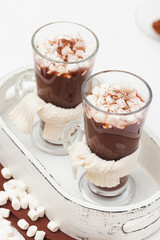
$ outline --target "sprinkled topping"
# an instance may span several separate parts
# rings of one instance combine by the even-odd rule
[[[77,71],[80,68],[89,68],[89,62],[87,61],[78,64],[76,63],[71,64],[71,62],[77,62],[82,60],[90,56],[93,51],[93,47],[92,44],[84,40],[78,35],[75,37],[63,35],[64,36],[50,37],[49,37],[43,40],[38,40],[36,43],[36,47],[39,52],[45,57],[50,59],[53,60],[53,62],[45,59],[37,55],[36,60],[38,68],[47,68],[47,72],[50,76],[53,72],[57,72],[61,74],[68,74],[67,77],[70,78],[70,74],[69,73]],[[54,61],[64,62],[65,63],[55,63]],[[66,63],[70,62],[70,64],[66,64]]]
[[[108,84],[103,84],[99,86],[95,86],[91,94],[87,96],[87,98],[91,104],[97,107],[98,108],[111,113],[130,113],[140,109],[144,106],[145,102],[143,100],[139,95],[136,89],[130,86],[130,84],[127,84],[123,82],[120,84],[113,84],[109,86]],[[107,114],[100,112],[97,111],[91,108],[89,108],[89,109],[86,113],[89,118],[93,118],[95,121],[103,124],[103,128],[112,128],[112,126],[123,129],[126,125],[131,124],[137,122],[139,122],[141,118],[142,117],[140,113],[138,114],[126,115],[115,115]]]
[[[115,113],[129,113],[137,110],[144,106],[144,102],[140,96],[138,94],[137,90],[134,88],[124,85],[123,87],[123,83],[121,84],[114,84],[110,86],[104,84],[100,86],[95,86],[95,87],[92,92],[92,94],[88,96],[88,100],[94,105],[99,108],[108,112]]]
[[[90,53],[88,52],[87,54],[87,44],[83,39],[79,37],[75,38],[68,36],[58,36],[60,37],[50,38],[52,37],[45,39],[43,42],[42,40],[37,42],[36,46],[40,53],[41,53],[46,57],[54,60],[68,62],[76,61],[81,60],[86,57],[88,57],[86,55]]]

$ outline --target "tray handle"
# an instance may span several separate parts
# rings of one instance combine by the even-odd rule
[[[15,97],[15,95],[18,100],[20,99],[25,95],[30,92],[33,92],[35,89],[36,84],[35,83],[35,76],[33,71],[27,71],[29,72],[24,72],[20,74],[17,78],[17,80],[14,85],[10,86],[10,88],[6,89],[5,96],[5,101],[9,101],[10,100],[14,97]]]
[[[153,212],[150,213],[146,215],[145,216],[130,220],[123,225],[122,228],[124,233],[130,233],[138,231],[143,230],[148,227],[154,223],[159,219],[160,219],[160,208],[157,209]]]

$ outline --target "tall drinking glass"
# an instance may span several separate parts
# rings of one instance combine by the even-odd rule
[[[77,107],[82,102],[81,89],[83,82],[90,76],[94,63],[96,54],[99,47],[98,39],[94,33],[86,27],[76,23],[68,22],[54,22],[41,27],[33,34],[32,41],[35,74],[37,86],[37,95],[46,102],[63,109],[72,109]],[[33,139],[38,148],[46,152],[53,153],[59,155],[65,154],[62,143],[61,134],[51,138],[47,138],[43,133],[45,126],[45,122],[41,120],[35,127],[33,133]]]
[[[99,169],[97,164],[97,176],[95,170],[94,171],[95,180],[90,178],[88,174],[83,174],[79,183],[80,190],[82,197],[91,202],[106,205],[119,205],[128,204],[134,197],[136,188],[133,178],[129,176],[131,171],[130,169],[139,154],[140,146],[140,139],[143,127],[152,98],[152,92],[147,82],[138,76],[134,74],[124,71],[118,71],[105,71],[95,74],[87,79],[82,86],[83,107],[84,113],[84,133],[87,145],[91,153],[93,153],[102,160]],[[115,169],[115,173],[120,175],[119,182],[117,185],[113,184],[109,186],[98,182],[98,178],[101,178],[101,170],[105,168],[104,161],[109,161],[113,163],[118,162],[119,172],[117,173]],[[67,142],[68,137],[66,133],[74,127],[75,123],[67,127],[64,133],[64,141],[67,147],[73,142]],[[111,166],[111,170],[107,174],[112,176],[114,180],[114,173]],[[125,160],[128,161],[126,168],[120,164]],[[86,167],[87,172],[91,165],[96,165],[95,161]],[[86,165],[85,160],[82,167]],[[88,157],[86,156],[86,162]]]

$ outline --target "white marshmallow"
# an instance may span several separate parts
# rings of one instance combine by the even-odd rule
[[[11,199],[16,198],[18,197],[18,191],[15,190],[15,189],[11,189],[6,191],[8,195],[9,200],[13,200]]]
[[[2,176],[6,179],[10,179],[12,176],[12,175],[9,169],[7,168],[3,168],[1,171]]]
[[[26,234],[28,237],[34,237],[35,236],[37,231],[37,227],[34,225],[33,225],[29,227]]]
[[[23,191],[27,190],[27,186],[20,180],[13,179],[9,180],[9,181],[4,183],[3,186],[5,191],[9,190],[14,189],[21,191]]]
[[[62,50],[61,52],[63,56],[68,55],[66,54],[72,53],[72,51],[70,47],[69,46],[65,46]]]
[[[8,194],[4,191],[0,191],[0,206],[5,205],[7,202],[8,198]]]
[[[97,112],[94,116],[95,121],[98,122],[105,123],[106,119],[106,117],[105,113],[99,112]]]
[[[20,198],[20,205],[22,209],[27,209],[29,204],[29,201],[27,197],[24,197]]]
[[[44,231],[37,231],[37,232],[34,239],[37,240],[43,240],[46,234]]]
[[[13,198],[12,201],[11,206],[12,204],[13,209],[17,211],[20,209],[20,202],[17,198]]]
[[[40,218],[44,217],[45,212],[45,208],[42,206],[41,206],[36,209],[36,210],[38,214],[38,215]]]
[[[4,218],[8,218],[10,214],[10,210],[5,208],[0,208],[0,215]]]
[[[68,64],[67,66],[67,70],[70,72],[74,72],[78,70],[78,64],[74,63],[76,64]]]
[[[15,185],[13,181],[11,180],[8,181],[3,184],[3,187],[6,192],[7,191],[11,190],[11,189],[15,188]]]
[[[33,221],[36,221],[38,218],[38,214],[36,210],[32,209],[31,208],[28,212],[28,214],[29,218]]]
[[[50,221],[47,226],[47,227],[50,231],[54,232],[58,231],[60,227],[59,226],[58,224],[53,221]]]
[[[18,193],[18,198],[20,199],[26,197],[27,197],[27,192],[26,191],[22,192],[23,191],[17,191]]]
[[[77,50],[76,53],[77,56],[83,58],[84,56],[84,51],[82,50]]]
[[[127,105],[124,99],[118,99],[116,102],[119,106],[121,108],[127,107],[125,106]]]
[[[38,206],[38,201],[34,199],[31,198],[29,201],[29,208],[32,209],[36,209]]]
[[[17,223],[17,224],[22,230],[26,230],[30,227],[29,226],[28,222],[24,219],[20,219]]]
[[[68,62],[77,62],[78,60],[78,56],[70,54],[68,56]]]
[[[22,192],[27,190],[27,187],[23,181],[19,180],[14,180],[16,181],[15,184],[16,188],[20,191],[22,191]]]

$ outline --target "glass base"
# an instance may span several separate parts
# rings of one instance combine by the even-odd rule
[[[33,128],[32,136],[31,134],[33,144],[40,150],[48,154],[57,155],[59,156],[66,155],[68,154],[66,149],[64,148],[63,144],[51,143],[43,139],[43,136],[42,138],[41,133],[40,122],[38,122],[40,121],[36,122]]]
[[[112,191],[107,191],[97,188],[96,186],[89,182],[89,181],[86,176],[86,173],[84,173],[81,177],[79,183],[79,187],[81,196],[87,201],[97,205],[110,206],[123,206],[129,204],[134,198],[136,190],[135,182],[131,176],[128,177],[128,181],[126,183],[122,188]]]
[[[156,40],[160,41],[160,35],[158,35],[152,27],[152,23],[157,20],[160,19],[160,1],[158,0],[143,0],[137,8],[136,11],[136,22],[141,31],[146,35]]]

